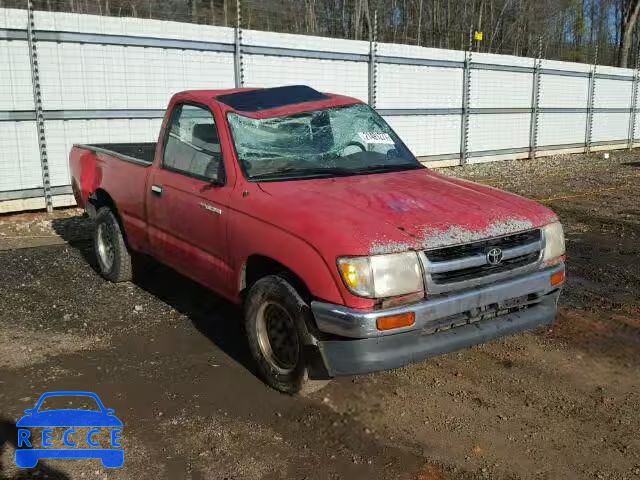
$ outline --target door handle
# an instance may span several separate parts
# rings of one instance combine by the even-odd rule
[[[218,208],[204,202],[200,202],[199,205],[201,207],[208,211],[218,215],[222,215],[222,210]]]
[[[161,196],[163,191],[162,186],[156,185],[152,185],[151,188],[151,192],[156,195],[159,196]]]

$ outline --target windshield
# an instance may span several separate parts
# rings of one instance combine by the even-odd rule
[[[342,175],[351,175],[422,168],[420,164],[383,119],[367,105],[360,104],[349,106],[313,111],[287,116],[263,119],[253,119],[230,112],[228,117],[238,157],[247,178],[262,181]]]

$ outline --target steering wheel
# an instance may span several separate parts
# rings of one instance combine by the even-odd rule
[[[343,156],[351,155],[359,152],[353,151],[352,151],[346,155],[344,155],[344,153],[349,147],[353,147],[357,148],[363,152],[364,152],[368,151],[365,145],[358,141],[350,141],[348,144],[343,147],[342,152]]]

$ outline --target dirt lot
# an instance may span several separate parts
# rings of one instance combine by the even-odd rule
[[[73,211],[57,212],[53,218],[32,214],[0,218],[0,290],[0,478],[208,478],[250,479],[302,478],[499,479],[640,479],[640,193],[640,153],[616,152],[606,161],[599,155],[494,163],[447,170],[449,174],[465,177],[541,200],[557,211],[566,226],[569,275],[557,324],[551,329],[537,331],[393,371],[354,378],[341,378],[307,398],[289,398],[268,389],[256,378],[242,334],[240,312],[167,268],[151,264],[134,284],[113,285],[102,280],[93,269],[94,258],[86,236],[90,226]],[[125,465],[119,470],[105,470],[97,460],[44,461],[31,471],[18,470],[13,463],[17,421],[25,408],[31,408],[41,393],[53,390],[86,390],[96,392],[124,423]]]

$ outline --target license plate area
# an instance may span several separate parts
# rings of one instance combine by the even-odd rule
[[[528,306],[539,301],[539,294],[529,294],[516,297],[499,302],[472,309],[462,313],[440,319],[430,323],[421,330],[421,335],[428,335],[448,330],[454,328],[487,320],[511,313]]]
[[[524,295],[522,296],[516,297],[509,299],[503,301],[498,304],[500,308],[508,308],[506,309],[513,308],[519,306],[526,305],[529,301],[529,295]]]

